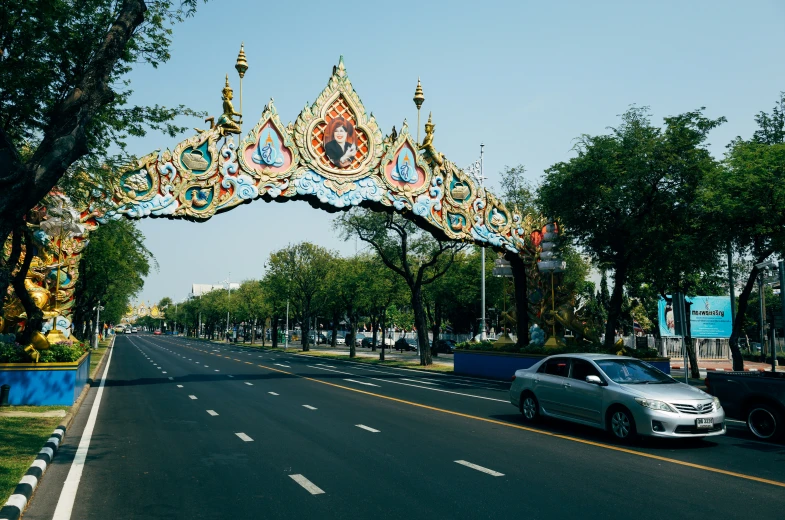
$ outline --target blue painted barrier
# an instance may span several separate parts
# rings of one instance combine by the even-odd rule
[[[10,363],[0,364],[0,385],[10,384],[9,404],[14,406],[27,405],[37,406],[48,405],[72,405],[81,393],[89,378],[90,352],[86,352],[77,362],[49,363]]]
[[[454,374],[481,377],[510,381],[516,370],[528,368],[543,359],[547,355],[525,354],[479,351],[456,350],[454,354]],[[642,360],[657,368],[666,374],[670,374],[670,360],[666,358],[659,358],[654,360]]]

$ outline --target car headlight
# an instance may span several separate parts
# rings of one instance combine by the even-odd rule
[[[644,398],[635,398],[635,401],[642,406],[649,408],[653,410],[663,411],[677,413],[675,409],[668,404],[662,401],[646,399]]]
[[[716,411],[720,410],[722,407],[720,400],[716,397],[713,397],[713,403],[715,412]]]

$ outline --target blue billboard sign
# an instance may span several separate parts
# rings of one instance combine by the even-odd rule
[[[696,296],[685,298],[685,302],[692,303],[689,307],[689,315],[691,336],[695,338],[729,338],[732,332],[731,305],[730,296]],[[658,304],[659,328],[661,337],[675,337],[675,324],[671,296],[666,300],[661,298]]]

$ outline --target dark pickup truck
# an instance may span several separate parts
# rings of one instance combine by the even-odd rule
[[[727,418],[746,421],[751,432],[761,440],[774,441],[785,438],[785,372],[709,372],[705,381],[709,393],[719,398]]]

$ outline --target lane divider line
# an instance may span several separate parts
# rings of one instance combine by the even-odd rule
[[[197,400],[197,397],[194,395],[189,395],[189,398],[193,400]]]
[[[207,413],[212,416],[218,416],[219,414],[213,410],[207,410]]]
[[[359,381],[352,379],[344,379],[344,381],[347,381],[363,385],[367,386],[371,386],[378,387],[380,386],[375,384]]]
[[[380,430],[375,429],[361,424],[357,424],[356,427],[366,430],[373,433],[380,433]]]
[[[243,432],[238,432],[234,434],[241,439],[246,442],[251,442],[254,440]]]
[[[454,462],[476,470],[490,475],[496,477],[504,476],[504,474],[469,462],[464,460],[456,460]]]
[[[112,359],[114,348],[109,350],[109,355],[87,422],[78,446],[76,454],[70,468],[59,497],[52,520],[70,520],[76,496],[86,461],[87,455],[102,399],[106,381]]]
[[[310,405],[302,405],[303,407],[308,409],[311,410],[317,410],[317,408]]]
[[[289,475],[292,479],[309,492],[313,495],[324,494],[325,492],[301,474],[297,474],[293,475]]]

